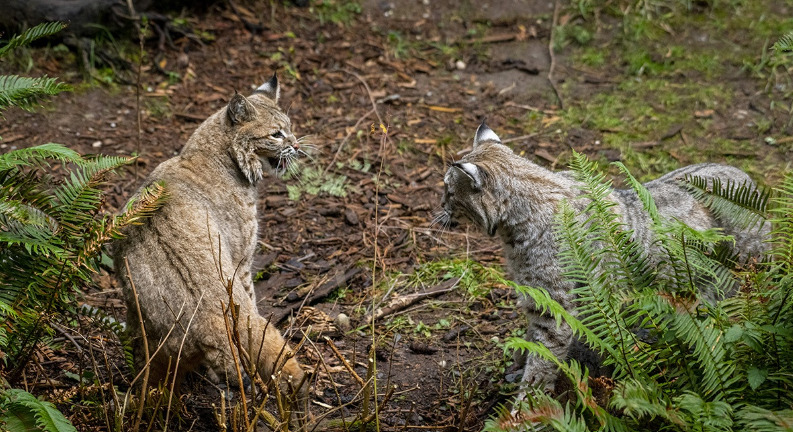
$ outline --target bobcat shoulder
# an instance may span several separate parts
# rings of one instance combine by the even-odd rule
[[[128,327],[135,338],[135,357],[139,364],[143,360],[141,331],[132,286],[136,289],[150,352],[163,345],[150,362],[150,382],[156,383],[175,373],[178,382],[186,373],[200,369],[214,382],[237,381],[221,303],[228,304],[227,284],[232,284],[234,302],[239,305],[240,326],[246,325],[250,316],[251,342],[246,328],[239,329],[242,347],[253,347],[261,353],[256,362],[257,368],[265,379],[275,374],[296,386],[302,381],[304,373],[279,331],[258,314],[252,281],[251,268],[258,237],[257,184],[271,180],[301,153],[287,116],[277,105],[279,91],[278,78],[274,77],[248,97],[236,93],[227,105],[212,115],[197,128],[179,155],[163,162],[149,175],[143,186],[160,181],[164,182],[169,198],[161,209],[141,224],[130,228],[113,248],[115,267],[121,281],[128,312]]]

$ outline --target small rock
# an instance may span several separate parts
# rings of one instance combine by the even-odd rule
[[[339,313],[334,320],[334,322],[339,329],[343,332],[348,332],[351,328],[350,318],[344,313]]]
[[[409,344],[409,349],[413,352],[419,354],[423,354],[428,355],[435,354],[438,350],[437,348],[433,347],[428,344],[423,343],[414,341]]]
[[[288,293],[286,297],[286,301],[293,303],[300,299],[299,295],[294,291],[292,291]]]
[[[284,263],[284,265],[296,270],[301,270],[305,268],[305,266],[306,265],[294,258],[290,258],[287,262]]]
[[[93,141],[92,146],[94,148],[100,148],[103,144],[101,140],[98,140],[94,142]]]
[[[459,60],[455,62],[455,68],[458,70],[465,70],[467,65],[466,64],[466,63],[461,60]]]
[[[520,372],[512,373],[505,375],[505,380],[509,383],[514,383],[520,380],[522,376],[522,371],[518,371]]]
[[[354,210],[350,209],[346,209],[344,213],[345,217],[345,221],[350,225],[354,226],[359,224],[359,218],[357,214]]]

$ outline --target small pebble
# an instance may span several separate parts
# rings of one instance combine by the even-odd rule
[[[357,214],[354,210],[348,208],[348,209],[345,210],[344,214],[346,222],[350,225],[354,226],[358,225],[359,221],[359,218]]]
[[[101,140],[100,140],[93,142],[92,145],[93,148],[100,148],[102,145],[103,144]]]
[[[114,122],[111,122],[110,125],[111,128],[116,128],[117,126],[118,125]]]
[[[350,318],[344,313],[339,313],[334,320],[334,322],[339,329],[344,332],[349,331],[351,328]]]
[[[459,60],[455,62],[455,65],[456,69],[461,70],[467,69],[466,68],[466,63],[461,60]]]

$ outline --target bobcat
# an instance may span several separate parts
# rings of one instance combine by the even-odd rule
[[[445,189],[438,221],[446,226],[460,218],[465,218],[484,229],[490,236],[499,236],[502,242],[510,276],[516,283],[545,288],[556,301],[569,311],[573,311],[572,283],[563,278],[553,234],[553,224],[559,203],[564,199],[580,210],[582,199],[574,200],[580,193],[579,186],[570,173],[549,171],[513,153],[484,122],[477,130],[471,152],[448,168],[444,179]],[[646,184],[662,217],[679,219],[696,229],[723,228],[725,233],[734,236],[746,256],[759,256],[765,249],[762,239],[771,228],[766,224],[753,231],[743,231],[730,224],[715,218],[676,181],[687,174],[753,184],[747,174],[737,168],[716,164],[698,164],[679,169]],[[568,326],[557,327],[554,319],[537,311],[529,300],[523,299],[522,303],[528,309],[529,319],[527,339],[544,344],[560,359],[566,358],[571,349],[572,333]],[[648,225],[650,221],[634,190],[613,190],[610,197],[617,205],[616,210],[628,228],[634,230],[634,241],[639,241],[645,249],[651,247],[652,237]],[[530,354],[526,359],[523,378],[524,385],[543,387],[547,391],[553,391],[557,373],[555,365]]]
[[[141,330],[132,285],[136,288],[149,348],[153,352],[161,342],[163,347],[151,359],[150,380],[157,384],[174,372],[179,383],[187,372],[204,368],[209,379],[215,382],[238,382],[220,302],[228,305],[227,282],[232,284],[234,302],[239,305],[239,332],[242,348],[252,347],[257,368],[265,379],[280,372],[282,389],[301,384],[305,373],[277,329],[258,314],[251,273],[251,267],[258,236],[257,185],[268,175],[275,176],[303,152],[291,130],[290,120],[277,105],[280,89],[276,75],[247,97],[235,93],[228,104],[205,120],[189,139],[179,155],[163,162],[149,176],[143,186],[163,181],[169,198],[159,211],[139,225],[131,227],[114,245],[114,263],[122,285],[128,312],[127,321],[131,334],[137,338],[134,348],[136,361],[143,361]],[[252,328],[250,342],[247,328],[248,322]],[[177,370],[174,366],[181,351]]]

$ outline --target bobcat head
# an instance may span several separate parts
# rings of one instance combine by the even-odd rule
[[[461,219],[466,219],[481,227],[491,236],[495,235],[509,203],[511,186],[510,181],[511,175],[515,173],[515,169],[526,162],[523,158],[514,154],[510,148],[502,144],[500,138],[483,122],[477,130],[473,144],[473,151],[457,162],[451,164],[444,177],[444,192],[441,203],[442,208],[436,219],[444,227],[455,225]]]
[[[249,98],[236,92],[226,107],[225,123],[227,127],[231,128],[232,140],[228,150],[244,177],[253,185],[263,178],[265,172],[274,175],[282,174],[292,168],[292,164],[304,151],[300,149],[299,141],[292,132],[290,119],[279,107],[277,103],[280,95],[280,88],[276,74],[271,79],[257,88]]]

